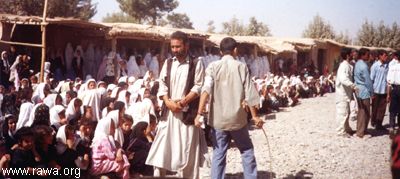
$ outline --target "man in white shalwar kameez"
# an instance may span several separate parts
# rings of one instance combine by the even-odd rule
[[[338,135],[345,137],[350,137],[353,132],[349,124],[350,110],[350,101],[353,97],[353,92],[356,88],[353,82],[353,66],[349,63],[351,51],[352,50],[344,48],[341,53],[341,56],[343,60],[339,66],[337,73],[336,84],[335,82],[336,88],[336,119],[338,122],[338,127],[337,129]]]
[[[204,136],[200,135],[201,129],[197,128],[193,125],[187,125],[182,122],[183,116],[183,112],[189,103],[199,96],[204,78],[204,67],[202,63],[198,62],[195,68],[193,87],[189,88],[190,92],[186,95],[184,90],[188,79],[190,59],[188,55],[189,44],[185,33],[179,31],[172,34],[171,39],[171,47],[174,57],[165,62],[160,74],[160,87],[158,92],[158,96],[163,99],[164,103],[168,109],[163,117],[158,124],[158,130],[148,155],[146,162],[147,165],[155,166],[155,170],[154,175],[158,177],[165,177],[166,171],[176,171],[178,176],[184,178],[199,178],[199,169],[202,161],[201,152],[205,149],[201,150],[200,145],[205,141]],[[170,88],[167,87],[167,63],[172,60],[170,74]]]

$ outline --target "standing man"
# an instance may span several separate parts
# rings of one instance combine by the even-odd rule
[[[400,55],[400,51],[398,51],[394,54],[394,58],[391,63],[389,67],[389,69],[387,77],[387,81],[389,85],[388,90],[388,100],[390,100],[389,110],[390,116],[389,115],[390,122],[391,132],[393,135],[395,128],[395,118],[397,117],[398,124],[396,125],[400,126],[400,74],[400,63],[398,59]]]
[[[253,119],[257,127],[262,127],[264,122],[260,118],[256,116],[256,108],[259,104],[259,96],[250,77],[249,71],[246,65],[235,59],[237,54],[237,43],[233,38],[227,37],[222,40],[220,44],[220,49],[223,56],[221,60],[212,63],[208,66],[200,100],[198,114],[195,121],[195,126],[201,126],[200,120],[207,99],[211,94],[209,124],[211,126],[213,149],[213,153],[211,171],[211,179],[224,179],[226,163],[226,153],[231,139],[233,139],[242,156],[242,163],[244,171],[244,178],[249,179],[257,179],[257,166],[252,142],[249,136],[248,128],[247,113],[244,107],[244,103],[249,106]]]
[[[369,50],[365,48],[361,48],[359,51],[359,58],[355,65],[354,74],[355,83],[358,90],[357,97],[358,108],[357,119],[357,130],[356,135],[361,138],[363,138],[365,134],[368,124],[370,117],[370,99],[373,92],[372,82],[370,77],[369,68],[367,64],[369,57]]]
[[[353,92],[356,88],[356,86],[353,82],[353,67],[350,63],[351,57],[351,49],[345,48],[341,52],[341,58],[344,60],[340,64],[337,73],[336,84],[335,82],[336,88],[336,119],[339,125],[337,129],[338,135],[345,137],[349,137],[353,134],[353,130],[351,128],[349,124],[350,110],[350,102],[353,97]]]
[[[350,102],[350,120],[352,121],[356,121],[357,117],[358,110],[357,103],[356,99],[353,97]],[[354,67],[358,57],[358,50],[354,49],[352,49],[351,53],[351,57],[349,62],[352,67],[354,72]],[[354,75],[352,75],[353,79],[352,81],[354,82]]]
[[[188,53],[189,49],[189,44],[187,34],[178,30],[171,35],[171,50],[174,57],[166,60],[160,74],[160,85],[158,95],[164,102],[165,108],[163,116],[158,125],[158,130],[148,155],[146,162],[147,165],[151,165],[155,167],[154,175],[158,177],[165,177],[167,171],[177,171],[178,177],[187,178],[199,178],[199,170],[201,158],[200,145],[200,139],[203,138],[202,143],[206,140],[200,134],[200,129],[194,126],[194,118],[196,117],[199,97],[204,78],[204,65],[199,61],[190,57]]]
[[[382,125],[383,120],[386,109],[387,103],[389,101],[386,101],[387,97],[387,80],[386,80],[388,72],[388,64],[386,63],[388,58],[387,53],[386,51],[380,50],[378,52],[378,56],[379,60],[376,61],[371,67],[371,76],[370,76],[373,83],[373,88],[372,105],[371,122],[371,126],[375,127],[376,130],[386,130]]]

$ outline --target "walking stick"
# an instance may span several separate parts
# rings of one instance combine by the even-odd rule
[[[270,161],[271,159],[270,164],[270,177],[271,179],[273,178],[272,169],[272,156],[271,149],[269,143],[268,137],[263,127],[261,127],[262,130],[266,139],[267,143],[268,151],[269,151]]]

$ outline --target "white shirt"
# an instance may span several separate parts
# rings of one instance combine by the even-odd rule
[[[387,77],[387,81],[389,84],[400,85],[400,64],[398,60],[397,59],[397,63],[390,64],[389,65],[389,69]],[[392,59],[392,62],[391,63],[394,61]]]

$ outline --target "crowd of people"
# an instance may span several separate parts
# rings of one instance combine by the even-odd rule
[[[206,117],[208,124],[214,129],[211,136],[226,135],[221,130],[243,131],[233,134],[239,136],[233,140],[245,141],[241,149],[246,150],[253,144],[241,134],[246,134],[248,120],[245,115],[252,116],[256,126],[261,127],[264,122],[256,116],[273,112],[278,112],[281,108],[296,105],[300,98],[307,98],[319,96],[335,91],[335,75],[321,75],[307,67],[299,73],[271,73],[268,57],[238,56],[236,50],[236,42],[232,39],[225,40],[225,46],[221,41],[221,48],[225,49],[221,56],[215,53],[194,58],[190,55],[186,34],[178,32],[171,35],[171,53],[160,70],[157,51],[150,50],[142,56],[136,52],[110,52],[102,58],[100,63],[90,57],[100,58],[100,50],[90,45],[84,53],[81,46],[77,46],[74,51],[71,44],[67,44],[64,54],[60,49],[50,55],[45,67],[44,82],[39,82],[39,76],[32,71],[27,53],[17,54],[13,46],[1,54],[0,116],[2,124],[1,133],[0,168],[27,168],[32,175],[35,168],[79,168],[85,177],[103,176],[127,178],[131,176],[165,176],[168,171],[176,171],[178,176],[188,178],[199,178],[199,166],[207,159],[207,141],[213,144],[217,141],[204,133],[199,124],[204,122],[194,119],[224,109],[209,102],[209,108],[205,108],[204,102],[216,100],[226,100],[210,94],[217,92],[209,89],[221,82],[212,78],[228,78],[214,72],[210,73],[209,68],[216,70],[224,66],[224,62],[234,56],[238,60],[236,66],[228,69],[240,69],[239,73],[232,71],[223,73],[240,74],[235,81],[230,81],[233,87],[246,82],[250,85],[231,94],[240,97],[231,99],[240,101],[237,113],[227,114],[226,121],[222,126],[210,116]],[[223,176],[224,166],[211,166],[217,178]],[[214,153],[212,165],[223,162],[223,155]],[[212,99],[200,101],[199,97],[205,89]],[[251,161],[252,168],[248,168],[249,179],[257,175],[254,171],[255,164]],[[223,97],[227,86],[219,86],[217,90],[224,90],[218,94]],[[233,117],[237,122],[233,123],[227,119]],[[24,176],[4,176],[18,179]],[[252,151],[248,151],[247,156],[251,158]],[[247,112],[242,106],[249,106]]]
[[[370,50],[363,48],[358,51],[350,49],[344,48],[341,53],[342,62],[340,64],[337,72],[336,89],[336,109],[337,113],[336,117],[339,124],[338,129],[338,134],[345,137],[350,137],[355,133],[357,137],[363,138],[366,135],[370,135],[367,130],[369,123],[378,131],[388,131],[383,125],[383,121],[388,103],[389,103],[389,120],[390,118],[389,130],[390,134],[395,134],[399,124],[396,125],[396,116],[399,122],[399,96],[398,88],[400,84],[399,63],[399,52],[389,53],[383,50],[369,52]],[[352,130],[349,125],[350,117],[357,121],[356,131]]]

